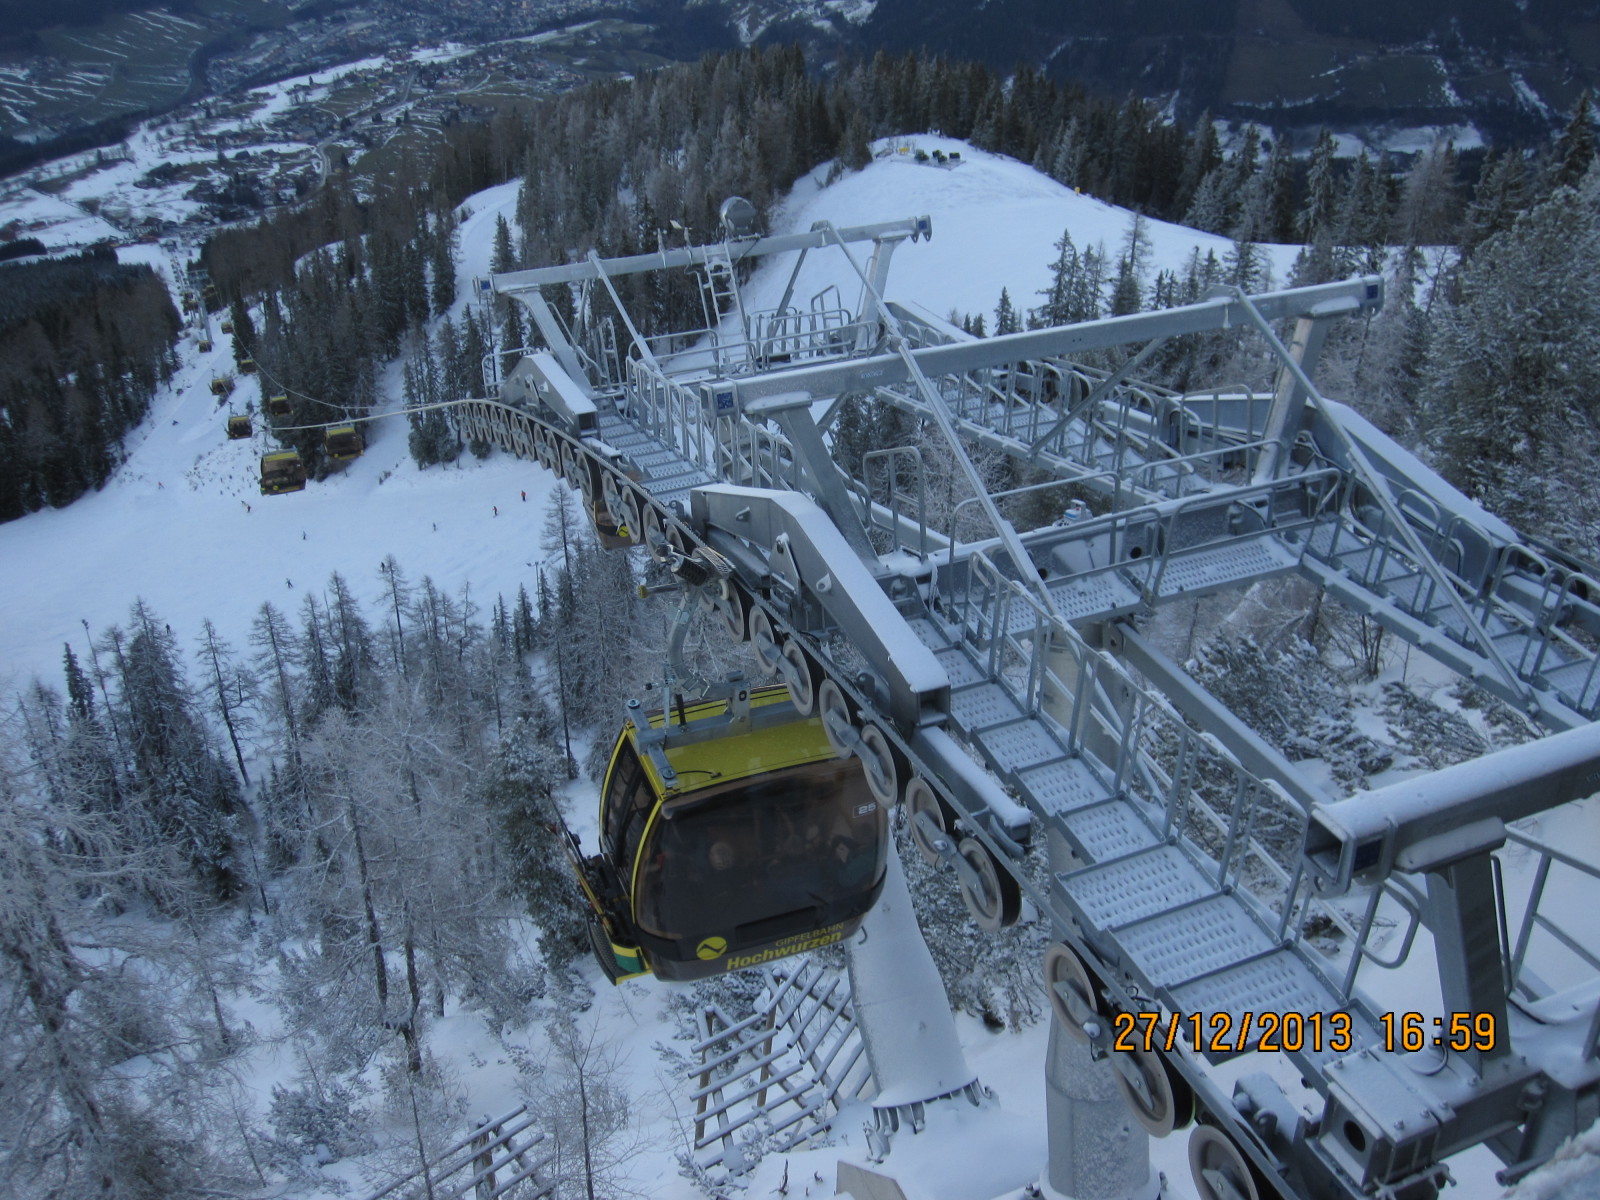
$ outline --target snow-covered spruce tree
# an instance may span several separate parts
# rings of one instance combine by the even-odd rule
[[[1116,278],[1113,284],[1110,315],[1125,315],[1139,312],[1143,306],[1143,279],[1150,254],[1149,236],[1146,220],[1137,212],[1131,219],[1125,235]]]
[[[169,851],[187,863],[195,878],[220,900],[234,896],[242,884],[235,853],[233,824],[241,808],[238,780],[220,756],[212,734],[198,712],[170,628],[158,620],[141,599],[132,607],[128,634],[114,630],[108,636],[117,660],[119,717],[128,741],[131,783],[130,804],[146,817],[151,831]]]
[[[1463,256],[1470,256],[1477,246],[1491,237],[1510,228],[1529,203],[1527,170],[1521,152],[1490,150],[1480,170],[1478,184],[1461,222],[1459,249]]]
[[[568,780],[556,723],[523,718],[511,723],[481,784],[484,800],[498,828],[502,891],[522,904],[539,929],[538,944],[546,966],[561,971],[585,954],[587,943],[584,916],[587,907],[566,857],[560,822],[550,791]]]
[[[1050,284],[1039,292],[1045,302],[1033,313],[1039,325],[1046,326],[1068,324],[1095,319],[1102,315],[1104,307],[1104,254],[1101,249],[1092,247],[1080,250],[1074,245],[1069,231],[1065,231],[1055,245],[1056,257],[1050,266]]]
[[[1455,300],[1441,312],[1424,373],[1422,404],[1428,439],[1447,478],[1489,507],[1543,537],[1591,548],[1600,530],[1600,486],[1591,467],[1600,444],[1595,422],[1600,415],[1600,171],[1592,168],[1578,187],[1561,187],[1479,247],[1459,271]]]
[[[1019,319],[1009,296],[1008,289],[1003,287],[995,311],[995,335],[999,336],[1017,332],[1020,327]]]
[[[447,312],[456,299],[456,229],[453,211],[447,206],[433,214],[433,226],[426,238],[429,248],[430,304],[433,315],[438,316]]]
[[[1416,446],[1419,440],[1417,399],[1432,332],[1432,321],[1420,298],[1434,294],[1434,281],[1423,276],[1429,262],[1423,251],[1413,245],[1396,251],[1388,278],[1384,308],[1366,322],[1347,322],[1332,332],[1318,362],[1317,385],[1324,393],[1349,400],[1365,417],[1406,446]]]
[[[293,1176],[305,1175],[308,1183],[315,1177],[307,1168],[308,1164],[325,1165],[368,1148],[370,1142],[365,1132],[368,1115],[352,1085],[332,1075],[326,1082],[313,1073],[293,1087],[273,1084],[268,1119],[272,1134],[264,1139],[263,1154],[266,1164]]]
[[[21,714],[13,710],[0,719],[0,963],[0,1129],[0,1192],[8,1196],[92,1196],[106,1200],[148,1200],[200,1196],[202,1186],[227,1186],[234,1182],[226,1165],[212,1162],[193,1130],[171,1117],[197,1098],[190,1088],[195,1076],[183,1056],[194,1043],[187,974],[145,924],[117,919],[124,905],[159,895],[169,910],[180,908],[189,880],[171,876],[168,857],[131,840],[116,814],[56,802],[44,768],[21,744]],[[142,1055],[141,1070],[130,1074],[117,1068]]]

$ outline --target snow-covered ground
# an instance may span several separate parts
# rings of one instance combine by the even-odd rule
[[[807,229],[820,219],[841,227],[924,214],[932,216],[932,240],[898,248],[890,276],[890,298],[912,300],[941,317],[951,312],[983,316],[991,329],[1002,287],[1019,313],[1038,305],[1049,280],[1055,244],[1067,230],[1079,251],[1099,247],[1106,252],[1108,277],[1113,275],[1134,218],[1129,211],[1073,191],[1017,160],[987,153],[955,139],[927,135],[881,141],[875,148],[912,147],[913,154],[895,154],[823,187],[825,166],[799,182],[774,219],[774,231]],[[1185,271],[1195,250],[1222,258],[1234,245],[1229,238],[1144,218],[1149,251],[1144,284],[1147,289],[1157,270]],[[846,304],[855,303],[861,290],[855,276],[832,254],[809,255],[795,288],[796,303],[804,306],[823,285],[836,284]],[[781,261],[755,277],[750,294],[757,309],[776,305],[793,263]],[[1299,248],[1295,246],[1264,246],[1274,286],[1283,286]],[[953,167],[915,161],[914,150],[960,152],[961,162]]]
[[[532,581],[550,473],[503,454],[419,471],[409,459],[403,418],[371,425],[366,456],[301,493],[263,498],[256,490],[256,461],[263,441],[227,442],[210,378],[233,371],[227,339],[202,356],[188,337],[176,379],[156,397],[150,418],[128,439],[128,460],[104,489],[69,506],[0,525],[0,687],[12,692],[38,676],[59,687],[63,643],[83,651],[85,634],[124,620],[130,601],[139,596],[186,642],[208,616],[239,650],[262,600],[292,609],[335,570],[369,603],[382,591],[379,562],[392,553],[413,580],[424,576],[485,606]],[[888,159],[822,187],[823,172],[801,181],[774,221],[774,232],[807,228],[821,218],[844,226],[925,213],[933,217],[933,240],[899,247],[888,291],[932,310],[991,314],[1003,286],[1020,310],[1034,304],[1063,229],[1080,248],[1101,243],[1114,257],[1131,221],[1131,214],[1069,191],[1019,163],[929,136],[918,146],[961,151],[963,162],[953,170]],[[937,1108],[921,1136],[900,1133],[883,1171],[916,1179],[916,1197],[1011,1196],[1044,1169],[1044,1023],[1019,1035],[995,1034],[965,1019],[960,1027],[969,1061],[996,1096],[988,1108]],[[652,1046],[672,1038],[663,985],[597,983],[597,1002],[585,1017],[620,1049],[650,1144],[631,1168],[641,1194],[686,1200],[700,1195],[675,1167],[684,1134],[662,1092],[681,1090]],[[453,1062],[474,1114],[502,1112],[514,1101],[518,1073],[501,1048],[472,1015],[453,1014],[432,1029],[431,1049]],[[828,1147],[767,1158],[748,1180],[748,1197],[774,1195],[787,1168],[790,1196],[831,1194],[838,1159],[864,1161],[863,1114],[846,1114]],[[472,197],[460,240],[460,295],[487,269],[496,216],[513,214],[516,183]],[[1226,239],[1149,221],[1150,269],[1183,269],[1195,247],[1224,253]],[[859,290],[844,264],[810,255],[795,295],[800,303],[826,284],[836,284],[848,303]],[[1458,1200],[1497,1196],[1489,1155],[1478,1152],[1457,1162]],[[1183,1135],[1152,1144],[1175,1198],[1192,1198]],[[771,304],[783,286],[787,263],[759,271],[750,284],[753,306]],[[295,1065],[263,1049],[255,1082],[262,1096]],[[953,1146],[983,1178],[957,1177],[939,1166]],[[259,400],[260,381],[242,376],[230,405]],[[579,784],[567,798],[574,811],[592,810],[593,788]],[[1295,249],[1272,247],[1275,279],[1283,280]],[[145,246],[137,252],[174,278],[161,248]],[[274,1018],[265,1010],[249,1015],[266,1028]],[[348,1164],[337,1169],[361,1189]]]

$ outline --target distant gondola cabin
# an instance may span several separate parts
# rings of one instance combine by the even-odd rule
[[[359,430],[353,424],[333,427],[326,430],[324,436],[324,449],[329,458],[339,462],[359,457],[364,452],[364,440]]]
[[[233,415],[227,419],[227,438],[237,440],[252,437],[253,429],[251,419],[248,415]]]
[[[225,377],[214,377],[211,381],[210,386],[211,394],[219,396],[225,396],[231,393],[233,386],[232,378]]]
[[[293,450],[270,453],[262,456],[260,466],[260,490],[263,495],[278,494],[303,490],[306,482],[306,472],[304,464],[298,452]]]
[[[257,370],[256,363],[252,357],[247,356],[239,361],[239,370],[245,374],[255,374]]]
[[[289,416],[291,411],[291,406],[287,395],[281,394],[269,397],[265,402],[265,408],[268,415],[274,418],[285,418]]]
[[[213,349],[213,345],[210,339],[202,337],[198,340],[197,347],[200,353],[209,353]]]
[[[230,320],[223,320],[220,325],[221,332],[230,335],[234,333],[234,323]]]
[[[751,697],[751,728],[729,734],[724,701],[704,702],[673,709],[666,742],[652,747],[631,719],[617,739],[602,792],[599,855],[580,860],[581,882],[594,908],[590,936],[599,963],[613,981],[650,971],[665,980],[691,980],[769,962],[838,942],[853,932],[877,899],[884,881],[888,837],[885,811],[874,801],[859,759],[837,757],[818,717],[799,718],[782,687],[758,689]],[[644,719],[652,733],[662,730],[664,718],[658,712]]]

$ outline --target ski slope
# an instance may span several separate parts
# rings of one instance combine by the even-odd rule
[[[228,443],[223,428],[226,413],[259,404],[263,379],[241,375],[226,405],[209,394],[211,378],[235,373],[229,339],[216,335],[212,352],[201,354],[190,337],[180,346],[181,368],[152,404],[151,416],[127,440],[127,460],[104,489],[62,510],[41,512],[0,527],[0,687],[15,690],[35,675],[57,681],[65,641],[82,648],[83,621],[97,632],[122,620],[133,597],[143,597],[176,631],[195,632],[206,616],[241,650],[253,615],[264,600],[293,610],[308,587],[320,588],[337,569],[364,599],[379,593],[378,563],[392,553],[409,576],[470,594],[484,606],[530,582],[538,560],[543,501],[555,479],[536,465],[502,455],[419,471],[409,459],[404,418],[372,423],[365,456],[302,493],[264,498],[257,491],[257,459],[267,439]],[[1114,257],[1133,217],[1126,211],[1074,193],[1023,164],[944,138],[923,137],[915,145],[961,151],[963,164],[951,170],[893,157],[822,187],[825,168],[800,181],[773,219],[773,232],[807,228],[816,220],[858,224],[926,213],[933,218],[933,239],[897,250],[888,291],[936,312],[992,313],[1003,286],[1019,310],[1031,306],[1047,282],[1054,244],[1068,228],[1079,248],[1101,244]],[[467,297],[473,277],[487,274],[496,217],[514,218],[515,182],[472,196],[460,234],[457,293]],[[1184,268],[1195,248],[1225,254],[1229,240],[1149,220],[1150,271]],[[810,255],[795,293],[800,304],[830,283],[852,302],[860,286],[834,254]],[[758,273],[749,287],[754,307],[776,304],[789,270],[779,259]],[[152,262],[171,283],[179,268],[158,245],[122,250],[125,259]],[[1273,246],[1274,275],[1281,280],[1297,248]],[[388,402],[400,405],[399,372],[386,376]]]
[[[59,688],[63,643],[83,653],[86,635],[123,621],[138,596],[189,645],[208,616],[237,651],[246,650],[250,622],[264,600],[292,613],[337,570],[369,605],[382,593],[379,563],[392,554],[407,573],[487,606],[533,583],[546,496],[557,481],[537,465],[502,454],[419,471],[409,457],[403,417],[371,424],[366,455],[301,493],[265,498],[256,491],[256,461],[265,439],[229,443],[210,379],[234,370],[227,338],[205,355],[186,337],[177,376],[155,399],[149,419],[128,438],[126,461],[105,488],[60,511],[41,512],[0,527],[0,685],[14,692],[36,677]],[[899,247],[890,277],[889,297],[913,301],[936,313],[992,313],[1003,286],[1020,312],[1036,303],[1064,229],[1080,248],[1102,245],[1113,264],[1133,216],[1061,186],[1026,166],[948,139],[920,136],[912,145],[961,152],[961,165],[946,169],[895,154],[824,187],[825,169],[801,180],[774,216],[772,232],[804,230],[820,219],[849,226],[925,213],[932,217],[933,240]],[[994,1034],[965,1017],[960,1024],[968,1060],[996,1096],[986,1107],[935,1106],[924,1135],[899,1134],[882,1171],[903,1177],[916,1200],[1015,1197],[1044,1170],[1044,1022],[1021,1035]],[[641,1193],[672,1200],[701,1195],[676,1169],[683,1135],[666,1094],[675,1087],[653,1046],[672,1037],[662,985],[607,986],[596,977],[597,1002],[589,1014],[619,1046],[649,1143],[631,1169]],[[431,1050],[453,1063],[474,1114],[502,1112],[515,1102],[516,1069],[476,1016],[453,1011],[431,1031]],[[765,1159],[749,1179],[748,1197],[774,1195],[787,1171],[790,1197],[832,1195],[836,1160],[865,1161],[864,1110],[840,1118],[831,1146]],[[468,296],[472,277],[487,274],[496,216],[513,217],[516,182],[471,197],[460,233],[458,295]],[[1225,254],[1228,240],[1149,220],[1149,272],[1184,269],[1195,250]],[[853,302],[860,286],[835,255],[810,255],[795,292],[799,305],[830,284]],[[1151,1145],[1173,1198],[1192,1200],[1183,1134]],[[1456,1200],[1498,1196],[1486,1151],[1458,1161]],[[782,292],[790,264],[780,261],[760,269],[749,285],[752,308],[771,306]],[[291,1075],[295,1064],[262,1047],[253,1083],[263,1108],[272,1083]],[[260,401],[261,379],[241,376],[230,406]],[[1297,248],[1271,247],[1274,280],[1281,284]],[[173,266],[157,246],[136,250],[173,280]],[[567,797],[574,808],[592,808],[593,788],[579,783]],[[328,1168],[363,1194],[355,1163]],[[384,377],[388,405],[399,406],[398,370]],[[264,1008],[248,1015],[264,1030],[275,1018]]]

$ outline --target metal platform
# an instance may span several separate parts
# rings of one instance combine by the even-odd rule
[[[1113,655],[1121,623],[1163,605],[1296,572],[1550,729],[1572,729],[1600,716],[1600,586],[1581,564],[1555,560],[1519,538],[1318,394],[1304,364],[1330,322],[1381,303],[1379,280],[1355,280],[1257,297],[1218,295],[1190,306],[978,341],[882,300],[890,251],[930,230],[925,219],[740,243],[739,255],[873,241],[860,311],[823,318],[824,300],[772,316],[745,312],[726,245],[513,273],[495,287],[528,303],[557,359],[592,395],[592,413],[476,403],[477,435],[530,455],[540,438],[581,461],[684,545],[709,539],[738,558],[740,597],[837,686],[845,724],[878,731],[885,769],[922,777],[959,817],[958,831],[1011,873],[1091,967],[1099,999],[1114,1007],[1226,1022],[1234,1038],[1162,1051],[1257,1180],[1323,1197],[1435,1195],[1446,1155],[1483,1141],[1523,1170],[1572,1120],[1528,1104],[1531,1082],[1559,1091],[1567,1114],[1600,1096],[1600,1048],[1578,1019],[1527,1043],[1565,1070],[1499,1054],[1450,1056],[1419,1073],[1416,1060],[1386,1049],[1377,1010],[1356,986],[1382,899],[1406,913],[1405,948],[1429,907],[1446,995],[1543,997],[1519,951],[1510,963],[1450,943],[1451,918],[1496,947],[1508,941],[1506,914],[1432,881],[1455,866],[1419,832],[1407,870],[1431,871],[1427,904],[1394,880],[1398,849],[1383,858],[1337,824],[1334,803],[1171,664],[1132,672]],[[887,499],[828,459],[819,403],[849,396],[883,399],[946,434],[967,483],[978,481],[965,447],[995,449],[1093,502],[1072,520],[1019,533],[980,485],[970,501],[993,535],[961,542],[952,513],[936,528],[921,497]],[[635,339],[623,353],[613,330],[569,337],[537,290],[672,266],[701,270],[708,325],[699,338]],[[1259,330],[1283,368],[1274,393],[1181,397],[1130,378],[1161,338],[1246,326]],[[1281,1051],[1322,1105],[1314,1121],[1264,1073],[1221,1086],[1206,1064],[1258,1051],[1262,1014],[1349,1015],[1350,1047],[1307,1043]],[[1462,804],[1445,832],[1487,863],[1495,828],[1467,824]],[[1070,354],[1141,344],[1118,371],[1078,366]],[[1035,887],[1025,846],[1032,834],[1057,853],[1045,887]],[[1366,883],[1365,915],[1353,918],[1329,902],[1359,874]],[[1301,933],[1312,917],[1342,930],[1332,952]],[[796,555],[798,512],[825,527]],[[1295,322],[1292,352],[1273,329]],[[782,363],[767,344],[782,330]]]

